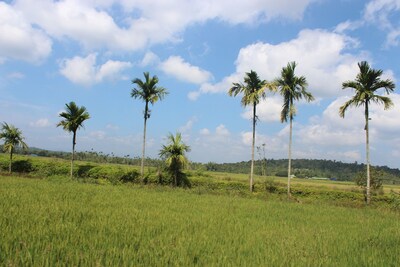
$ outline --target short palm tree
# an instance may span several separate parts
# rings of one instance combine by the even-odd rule
[[[28,147],[26,143],[24,141],[24,136],[23,138],[22,133],[19,129],[12,125],[10,125],[5,122],[3,122],[0,134],[0,139],[4,139],[4,141],[3,148],[4,152],[8,152],[10,154],[9,169],[9,173],[12,173],[12,168],[13,152],[14,154],[16,148],[20,147],[23,149],[27,149]]]
[[[283,97],[283,104],[281,114],[281,123],[286,122],[289,118],[290,124],[289,149],[288,154],[288,179],[287,190],[288,198],[292,197],[291,196],[290,186],[291,172],[292,143],[292,124],[294,117],[296,114],[296,110],[294,102],[299,100],[303,98],[308,102],[313,101],[314,97],[307,90],[308,85],[305,77],[301,76],[299,77],[295,75],[296,62],[289,62],[286,67],[283,67],[281,71],[281,76],[275,80],[275,84],[279,89],[280,93]]]
[[[73,176],[73,171],[75,154],[76,136],[77,130],[83,127],[83,122],[91,117],[84,106],[78,107],[75,102],[71,102],[68,104],[66,104],[66,110],[60,113],[59,115],[62,119],[57,125],[57,127],[62,126],[65,131],[73,133],[72,145],[71,166],[70,175],[72,179]]]
[[[177,186],[181,184],[182,170],[186,167],[188,163],[188,159],[185,155],[185,153],[190,151],[190,147],[184,143],[183,144],[181,133],[177,133],[176,135],[170,134],[168,136],[168,141],[167,145],[163,145],[163,146],[159,153],[160,157],[164,158],[169,173],[173,176],[174,182],[174,186]]]
[[[339,112],[340,116],[344,118],[346,110],[351,106],[357,107],[364,106],[366,141],[366,150],[367,172],[366,199],[366,203],[370,204],[370,163],[369,140],[369,107],[371,102],[384,105],[385,110],[393,106],[393,103],[389,97],[379,95],[376,91],[383,88],[386,94],[389,94],[395,90],[395,83],[389,79],[381,80],[381,77],[384,71],[372,69],[366,61],[358,62],[358,66],[360,71],[357,75],[355,81],[347,81],[342,84],[342,89],[350,88],[355,90],[355,95],[342,106],[340,107]]]
[[[142,152],[141,167],[141,175],[143,178],[144,172],[145,149],[146,139],[146,131],[147,121],[150,117],[151,111],[149,108],[149,103],[153,105],[159,100],[161,100],[168,94],[167,89],[157,86],[159,80],[157,76],[150,77],[149,72],[144,72],[145,81],[138,78],[132,80],[132,84],[134,84],[138,87],[132,89],[131,93],[131,97],[145,101],[144,118],[144,127]]]
[[[253,192],[254,181],[253,177],[254,173],[254,159],[255,137],[255,130],[257,118],[256,111],[256,107],[262,99],[265,99],[266,95],[266,88],[272,90],[274,89],[273,84],[268,83],[264,80],[261,80],[258,75],[255,71],[252,70],[246,74],[244,79],[244,83],[233,83],[233,86],[229,89],[228,94],[231,96],[236,96],[239,94],[244,94],[241,100],[241,104],[245,107],[251,105],[253,110],[252,125],[252,146],[251,159],[250,182],[250,191]]]

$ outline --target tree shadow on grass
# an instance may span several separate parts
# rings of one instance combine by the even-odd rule
[[[33,167],[32,163],[28,160],[17,160],[12,162],[12,170],[13,172],[24,173],[29,173],[33,171],[34,170]]]
[[[89,171],[95,167],[96,167],[96,166],[88,164],[84,165],[82,165],[78,166],[76,173],[78,177],[83,178],[87,178],[88,176]]]

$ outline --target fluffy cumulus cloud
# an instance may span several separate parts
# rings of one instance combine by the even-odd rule
[[[363,160],[362,155],[364,155],[365,133],[364,129],[365,123],[364,112],[363,107],[355,108],[349,108],[345,115],[345,118],[341,118],[338,113],[339,107],[343,105],[350,97],[343,96],[333,101],[324,111],[322,115],[311,119],[309,124],[305,125],[296,125],[297,129],[295,135],[296,139],[301,151],[306,155],[308,154],[313,157],[340,159],[347,161],[358,160]],[[385,111],[381,105],[372,104],[370,107],[370,137],[372,150],[376,147],[383,147],[397,138],[397,134],[400,130],[400,123],[397,119],[400,115],[400,95],[392,93],[391,97],[395,106],[391,109]],[[387,151],[378,150],[377,153],[395,153],[396,147],[389,146]],[[380,164],[386,164],[383,162],[379,162],[379,158],[386,158],[385,155],[373,154],[373,159]]]
[[[72,82],[80,85],[89,86],[93,84],[101,82],[105,80],[111,80],[118,79],[122,78],[121,73],[124,70],[131,67],[131,63],[127,62],[109,60],[101,65],[96,65],[96,54],[90,54],[85,58],[77,56],[73,58],[69,59],[65,59],[61,64],[60,69],[60,73]]]
[[[204,161],[204,159],[215,162],[231,162],[239,160],[247,160],[250,156],[250,152],[247,146],[243,144],[240,138],[240,135],[232,134],[230,130],[222,123],[213,129],[204,128],[200,130],[199,135],[194,136],[189,144],[193,150],[190,154],[190,158],[195,161]]]
[[[149,51],[147,52],[146,52],[143,58],[139,64],[141,67],[145,67],[153,65],[159,63],[159,57],[154,53],[150,51]]]
[[[0,63],[8,59],[13,59],[31,62],[35,63],[39,63],[51,53],[52,42],[49,37],[39,29],[33,27],[25,18],[22,13],[17,11],[11,6],[4,2],[0,2]]]
[[[352,55],[346,52],[349,49],[357,46],[357,41],[345,35],[320,29],[313,30],[305,29],[300,32],[296,39],[274,45],[260,42],[252,44],[241,49],[236,60],[236,72],[226,77],[220,82],[214,84],[204,83],[197,92],[192,92],[189,98],[194,99],[201,94],[210,93],[226,92],[229,88],[232,82],[236,82],[242,80],[245,73],[251,70],[255,70],[263,79],[272,80],[280,75],[280,70],[289,62],[294,61],[298,62],[297,74],[306,76],[311,93],[318,98],[336,96],[341,93],[341,83],[346,80],[353,79],[358,71],[357,62],[365,58],[365,55]]]
[[[257,117],[263,122],[273,122],[280,121],[280,113],[282,109],[282,100],[280,96],[272,96],[274,97],[269,97],[264,100],[261,101],[257,107]],[[247,107],[245,111],[242,115],[243,118],[248,119],[252,119],[253,113],[252,109],[251,107]]]
[[[219,20],[231,24],[239,24],[243,23],[250,24],[265,22],[275,18],[283,18],[296,20],[301,18],[305,10],[314,0],[303,0],[295,1],[285,0],[277,2],[273,0],[261,1],[257,0],[241,1],[214,1],[210,0],[204,1],[198,0],[194,1],[178,0],[174,1],[140,0],[136,1],[126,0],[79,1],[73,0],[58,1],[48,0],[15,0],[12,7],[19,12],[28,22],[28,27],[33,24],[42,29],[49,35],[60,40],[66,38],[76,41],[88,49],[103,47],[112,50],[132,51],[141,49],[150,44],[171,41],[179,41],[181,33],[189,26],[196,23],[202,23],[209,20]],[[124,19],[114,16],[117,10],[124,10]]]
[[[364,12],[364,20],[369,23],[375,23],[379,27],[387,32],[387,45],[398,45],[400,36],[400,24],[398,18],[400,11],[400,0],[371,0],[367,5]]]
[[[201,84],[206,82],[212,77],[211,73],[200,68],[192,65],[184,61],[184,59],[179,56],[170,56],[168,59],[160,63],[159,67],[163,72],[176,78],[179,80],[191,83],[197,84]]]

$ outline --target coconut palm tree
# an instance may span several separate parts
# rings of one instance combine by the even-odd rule
[[[13,152],[14,154],[16,148],[20,147],[24,149],[28,148],[27,144],[24,141],[24,136],[23,138],[22,133],[19,129],[12,125],[10,125],[5,122],[3,122],[0,134],[0,139],[4,139],[4,141],[3,148],[4,152],[8,152],[10,154],[9,169],[9,173],[12,173],[12,166]]]
[[[367,172],[366,201],[368,205],[370,202],[370,163],[369,140],[369,107],[371,102],[384,105],[385,110],[393,106],[393,103],[389,97],[379,95],[376,91],[383,88],[386,94],[389,94],[395,90],[395,83],[389,79],[381,80],[381,77],[384,71],[372,69],[366,61],[358,62],[359,72],[354,81],[347,81],[342,84],[342,89],[350,88],[355,90],[355,95],[341,106],[339,110],[340,116],[344,118],[347,109],[352,106],[357,107],[364,106],[366,141],[366,150]]]
[[[256,107],[262,99],[266,98],[266,88],[272,90],[274,89],[273,84],[268,83],[264,80],[261,80],[258,75],[255,71],[252,70],[246,74],[244,79],[244,83],[233,83],[233,86],[229,89],[228,94],[231,96],[236,96],[239,94],[244,94],[241,100],[241,104],[245,107],[251,105],[253,113],[252,122],[252,146],[251,159],[250,182],[250,191],[253,192],[254,181],[253,177],[254,173],[254,159],[255,137],[255,130],[257,118],[256,111]]]
[[[275,80],[276,85],[279,89],[280,93],[283,97],[283,104],[281,114],[281,123],[286,122],[289,118],[290,124],[289,146],[288,157],[288,177],[287,190],[288,198],[292,197],[291,196],[290,186],[291,172],[292,143],[292,133],[293,125],[292,125],[294,117],[296,114],[296,110],[294,102],[299,100],[303,98],[308,102],[313,101],[314,97],[307,90],[308,85],[305,77],[301,76],[299,77],[295,75],[296,62],[289,62],[286,67],[283,67],[281,71],[281,76]]]
[[[177,133],[174,137],[173,133],[168,135],[168,144],[163,146],[159,153],[160,157],[165,158],[165,162],[168,170],[174,179],[174,186],[177,186],[181,184],[182,171],[188,163],[188,159],[185,155],[185,153],[190,151],[190,147],[182,142],[182,138],[181,133]]]
[[[134,84],[138,87],[132,89],[131,93],[131,97],[136,99],[140,99],[145,102],[144,117],[143,143],[142,149],[141,170],[141,175],[143,178],[144,172],[145,148],[146,140],[146,131],[147,121],[150,117],[151,111],[149,108],[149,103],[153,105],[159,100],[161,100],[168,94],[167,89],[157,86],[159,80],[157,76],[150,77],[149,72],[144,72],[145,81],[138,78],[132,80],[132,84]]]
[[[73,171],[75,154],[76,136],[77,130],[83,127],[83,122],[91,117],[84,106],[78,107],[75,102],[71,102],[65,105],[67,109],[59,114],[62,119],[57,125],[57,127],[62,126],[65,131],[73,133],[72,145],[71,166],[70,175],[72,179],[73,175]]]

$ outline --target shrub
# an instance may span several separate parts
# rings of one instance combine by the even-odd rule
[[[400,193],[397,193],[393,191],[391,191],[390,196],[390,205],[393,210],[398,211],[400,212]]]
[[[278,185],[274,180],[273,178],[267,178],[264,184],[265,184],[265,190],[270,193],[276,193],[278,190]]]
[[[385,173],[381,170],[376,170],[378,169],[372,167],[370,170],[370,183],[371,193],[374,195],[383,195],[383,189],[382,182],[385,175]],[[366,173],[364,172],[358,172],[354,180],[356,184],[357,185],[363,188],[365,197],[366,197],[366,192],[367,180]]]

